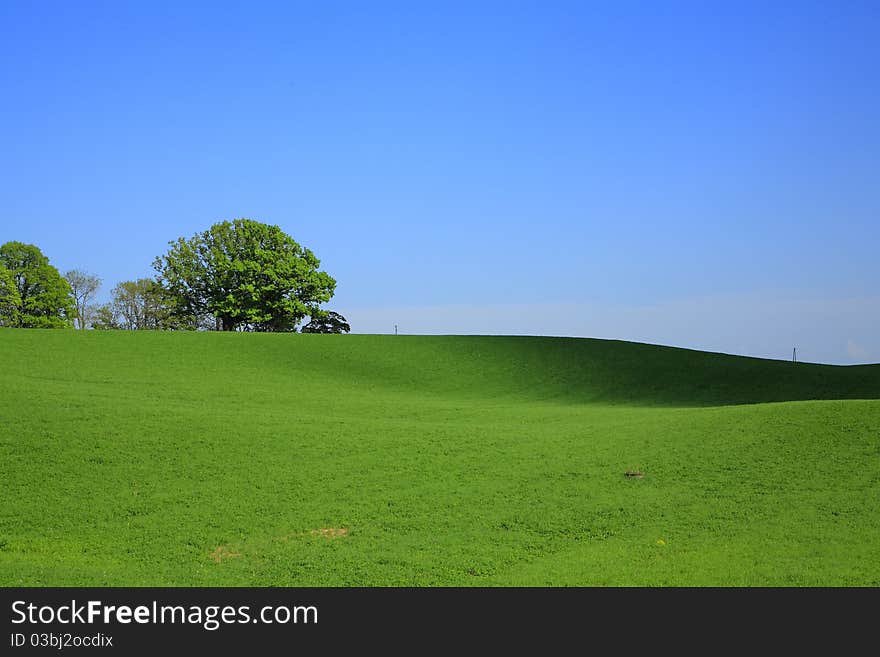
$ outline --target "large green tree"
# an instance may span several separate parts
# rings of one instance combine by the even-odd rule
[[[53,328],[70,327],[76,312],[69,285],[38,247],[11,240],[0,247],[0,263],[11,273],[18,295],[17,301],[18,306],[14,314],[14,319],[7,324],[12,326],[38,328]]]
[[[334,293],[336,281],[326,273],[319,270],[320,262],[313,252],[299,244],[277,226],[242,218],[218,223],[188,239],[181,238],[170,243],[169,252],[154,261],[159,281],[167,291],[177,313],[187,316],[202,317],[209,315],[215,318],[217,328],[223,330],[293,331],[304,317],[320,313],[319,304],[329,301]]]

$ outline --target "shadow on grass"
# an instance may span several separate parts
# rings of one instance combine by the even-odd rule
[[[651,406],[714,406],[810,400],[880,399],[880,365],[836,366],[771,360],[620,341],[577,338],[482,336],[449,336],[447,348],[452,359],[470,351],[470,361],[479,352],[476,360],[493,370],[493,374],[518,389],[518,395],[576,403],[591,402]]]

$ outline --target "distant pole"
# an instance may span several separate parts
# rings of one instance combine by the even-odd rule
[[[396,323],[394,326],[394,334],[397,335],[398,335],[398,326]]]
[[[797,362],[796,357],[796,347],[794,347],[793,350],[793,362]]]

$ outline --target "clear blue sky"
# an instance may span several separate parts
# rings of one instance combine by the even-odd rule
[[[175,237],[191,235],[216,221],[244,216],[276,224],[316,252],[339,286],[331,306],[347,315],[358,332],[446,332],[538,333],[614,337],[785,358],[797,342],[804,359],[840,363],[880,361],[880,5],[876,2],[315,2],[5,2],[0,3],[0,240],[16,239],[37,244],[62,271],[78,266],[102,276],[105,296],[116,282],[152,274],[151,262]]]

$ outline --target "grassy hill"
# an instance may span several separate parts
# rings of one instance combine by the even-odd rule
[[[615,341],[521,337],[444,337],[45,331],[0,329],[0,585],[880,585],[880,365],[840,367],[755,359]]]

